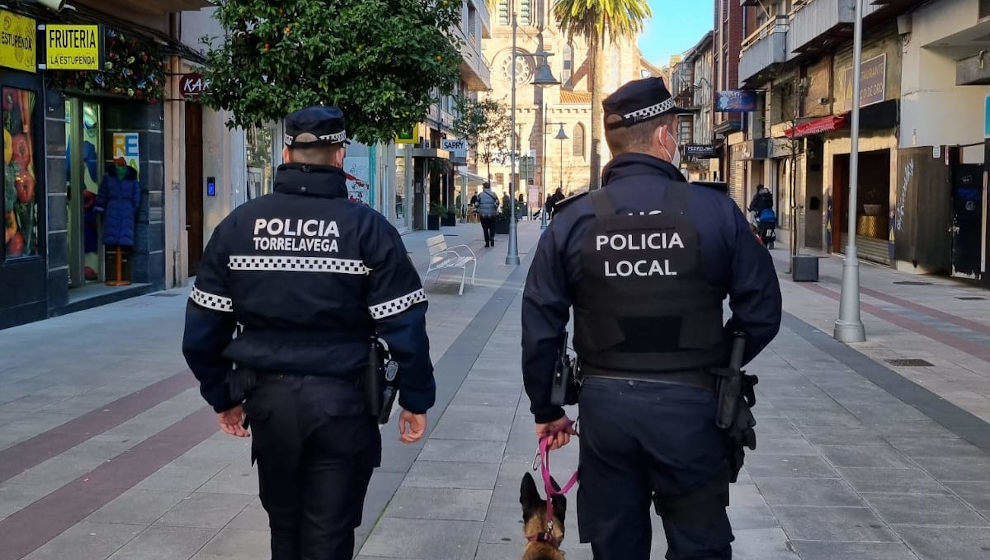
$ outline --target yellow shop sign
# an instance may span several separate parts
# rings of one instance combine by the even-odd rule
[[[46,41],[46,70],[100,70],[100,39],[99,25],[47,25],[45,37]]]
[[[4,10],[0,10],[0,66],[12,68],[29,72],[36,72],[36,27],[35,20],[12,13]]]

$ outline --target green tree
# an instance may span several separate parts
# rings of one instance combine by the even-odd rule
[[[282,119],[287,113],[313,104],[335,105],[345,113],[349,135],[363,142],[388,141],[412,123],[422,120],[437,92],[449,95],[458,80],[461,57],[454,32],[460,20],[461,0],[242,0],[217,0],[214,16],[226,31],[224,39],[203,39],[214,46],[207,51],[206,77],[211,85],[202,100],[212,108],[229,110],[233,115],[228,125],[245,127]]]
[[[488,181],[492,180],[490,166],[493,159],[507,150],[508,141],[511,130],[511,121],[509,113],[509,107],[503,103],[491,99],[480,101],[461,96],[456,99],[457,109],[459,116],[453,123],[452,130],[457,136],[466,140],[471,150],[475,152],[477,162],[486,164]]]
[[[613,43],[622,38],[634,36],[642,31],[646,19],[652,16],[652,12],[646,0],[556,0],[554,7],[554,15],[560,27],[570,38],[577,36],[584,38],[588,45],[591,58],[590,79],[592,92],[591,107],[591,148],[589,161],[590,167],[590,180],[589,187],[592,191],[600,187],[601,159],[601,144],[603,125],[602,99],[603,77],[603,44],[607,40]]]

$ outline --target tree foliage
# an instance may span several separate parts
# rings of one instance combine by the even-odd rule
[[[460,116],[453,122],[452,129],[455,135],[466,140],[470,148],[476,152],[478,163],[485,163],[488,167],[497,156],[508,149],[509,136],[511,132],[511,121],[509,113],[509,107],[503,103],[491,99],[479,101],[464,97],[456,98],[457,110]],[[488,174],[490,180],[490,170]]]
[[[218,0],[214,16],[226,31],[224,39],[203,39],[214,46],[207,51],[206,77],[211,85],[202,100],[212,108],[229,110],[233,115],[228,125],[245,127],[282,119],[289,112],[316,104],[335,105],[345,113],[348,135],[366,143],[391,140],[396,133],[421,120],[438,92],[449,95],[458,80],[459,41],[453,33],[460,20],[461,4],[459,0],[259,0]]]
[[[603,61],[602,48],[606,39],[614,43],[621,38],[633,36],[641,32],[647,19],[653,15],[647,0],[556,0],[552,10],[560,27],[570,39],[575,36],[583,37],[588,42],[591,59],[590,79],[592,92],[591,107],[591,146],[589,162],[590,166],[589,189],[597,189],[600,184],[602,121],[603,117],[601,104],[603,83]]]

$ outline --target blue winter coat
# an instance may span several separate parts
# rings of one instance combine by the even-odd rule
[[[140,184],[137,179],[137,171],[128,166],[128,172],[123,180],[117,179],[115,166],[110,165],[102,179],[96,205],[96,210],[103,213],[103,241],[105,245],[118,245],[132,247],[135,243],[135,224],[141,199],[141,191]]]

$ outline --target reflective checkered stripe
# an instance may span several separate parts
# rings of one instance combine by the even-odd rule
[[[401,313],[412,306],[427,299],[422,288],[404,296],[379,304],[369,307],[370,312],[373,319],[380,319]]]
[[[673,108],[675,102],[674,98],[669,98],[662,102],[624,115],[624,119],[632,119],[636,121],[645,120],[665,112]]]
[[[208,293],[194,287],[190,294],[190,299],[195,303],[202,307],[213,310],[223,312],[233,312],[233,308],[232,299],[225,297]]]
[[[325,272],[360,275],[366,275],[371,271],[361,260],[322,257],[275,256],[229,256],[229,269],[237,271],[288,271],[311,272]]]

